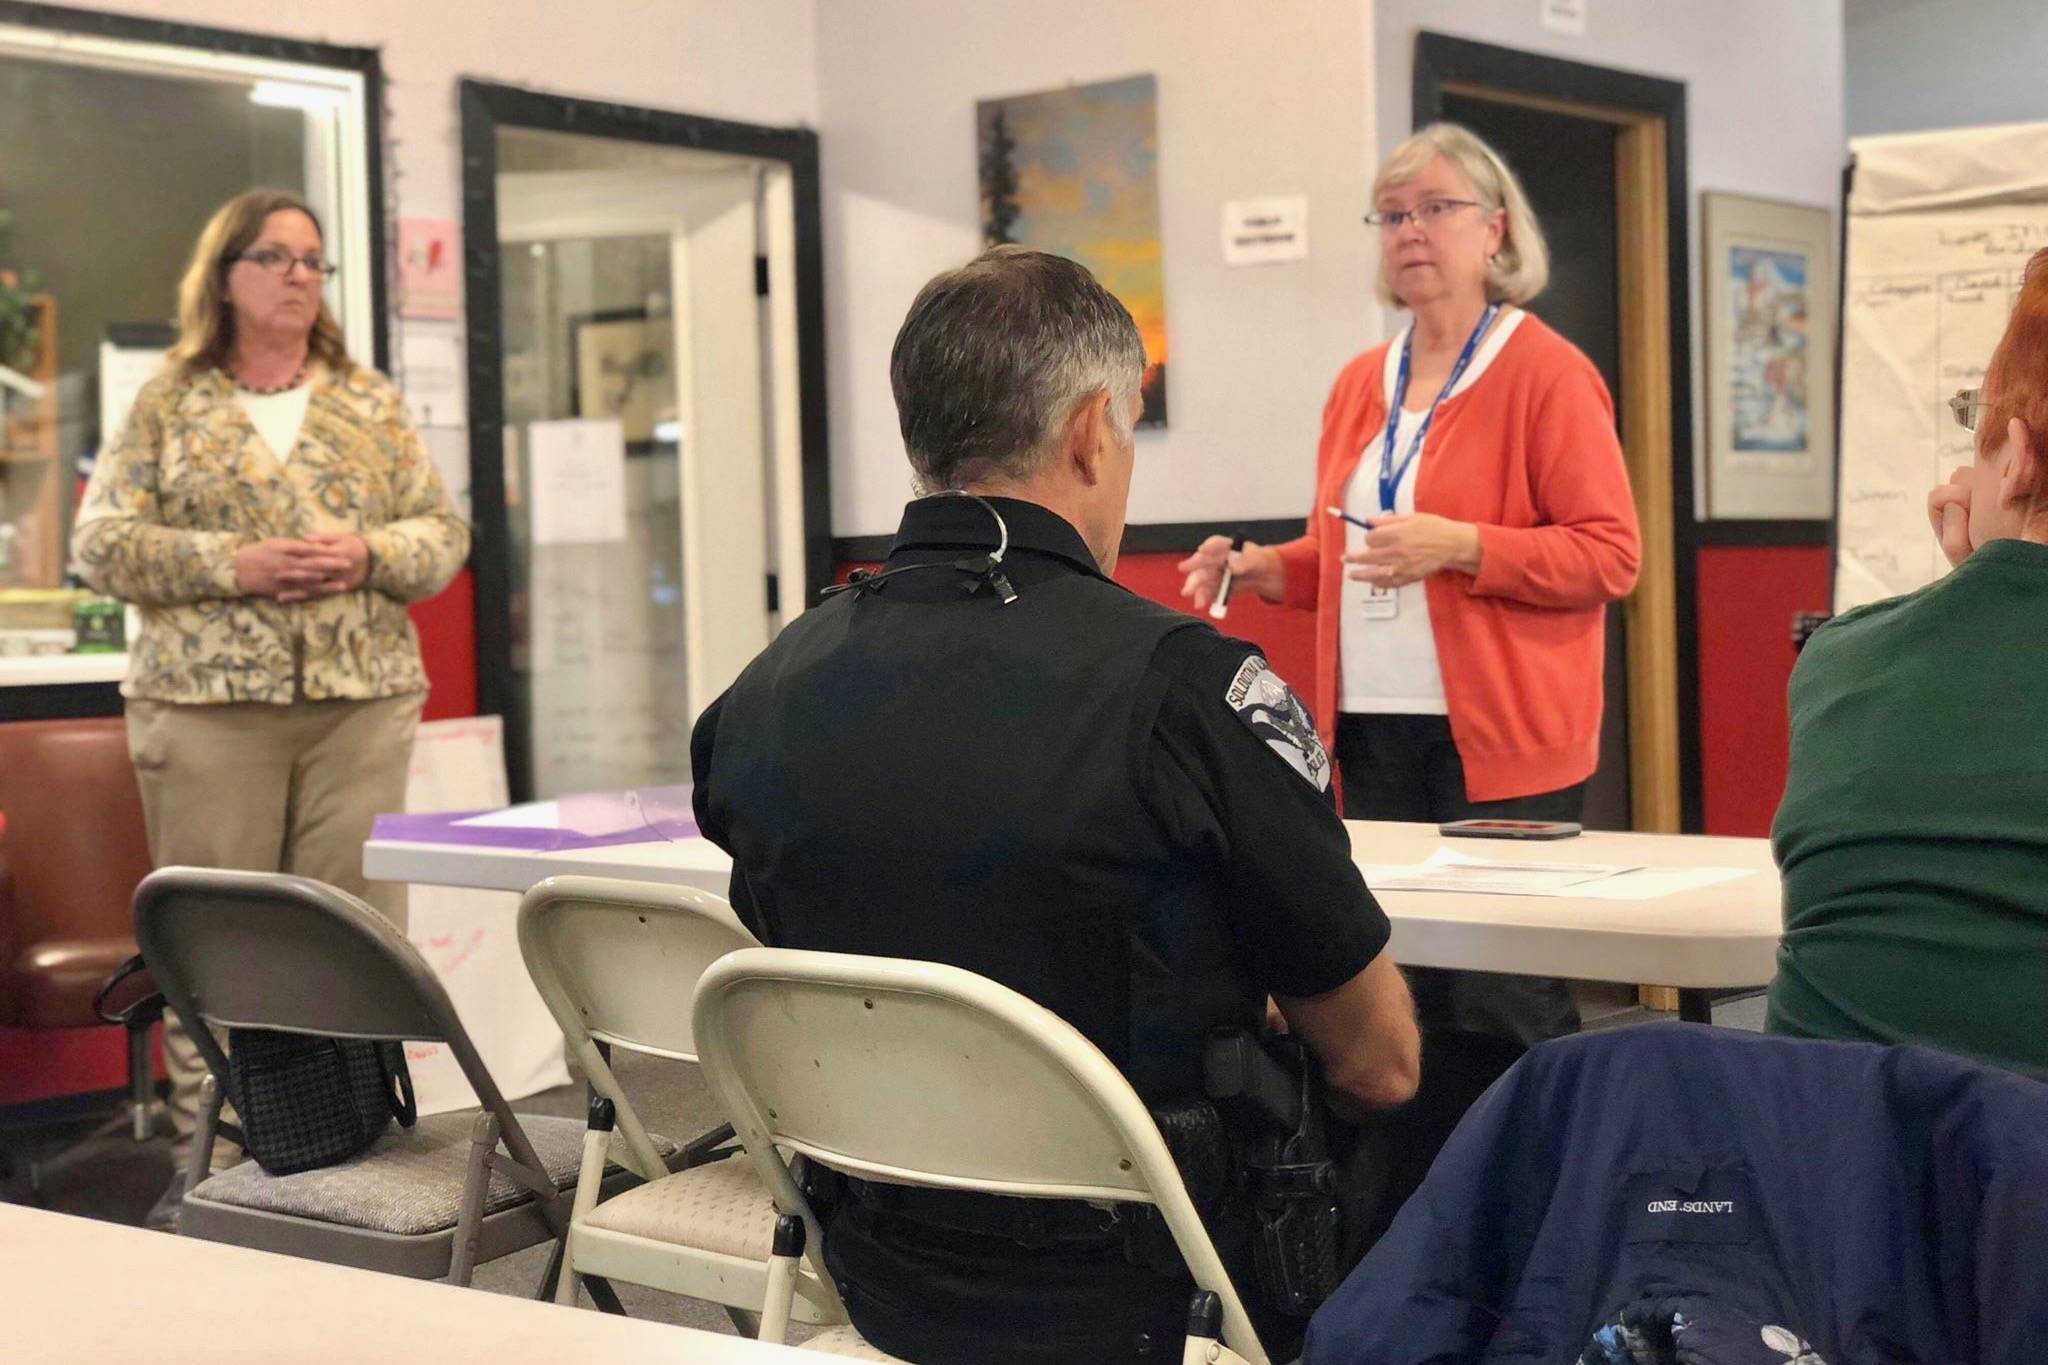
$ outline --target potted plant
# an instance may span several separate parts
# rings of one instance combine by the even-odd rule
[[[33,370],[39,353],[39,324],[34,299],[40,280],[38,272],[28,268],[17,268],[6,263],[13,232],[13,213],[0,209],[0,365],[25,374]]]

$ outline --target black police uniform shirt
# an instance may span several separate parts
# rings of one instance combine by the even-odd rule
[[[747,926],[770,945],[935,960],[969,969],[1018,990],[1076,1025],[1152,1103],[1199,1095],[1201,1042],[1217,1026],[1257,1027],[1266,995],[1317,996],[1350,980],[1384,948],[1389,925],[1360,878],[1329,790],[1330,767],[1305,710],[1253,646],[1221,636],[1204,622],[1141,598],[1103,576],[1077,531],[1056,514],[1027,501],[937,496],[909,504],[885,569],[935,564],[835,596],[796,618],[698,722],[691,745],[699,828],[735,858],[731,902]],[[927,1282],[916,1310],[899,1318],[896,1346],[868,1332],[878,1346],[920,1359],[951,1354],[938,1340],[947,1313]],[[846,1265],[847,1238],[827,1235],[827,1262],[849,1286],[857,1326],[879,1326],[888,1289]],[[994,508],[1009,529],[1001,570],[1016,600],[951,566],[996,548]],[[1069,1322],[1081,1331],[1102,1289],[1080,1284]],[[1161,1295],[1168,1324],[1185,1311],[1185,1296]],[[1047,1317],[1040,1300],[1027,1330],[1046,1340]],[[1009,1359],[985,1340],[972,1352],[962,1358]],[[975,1311],[1002,1314],[985,1294]]]

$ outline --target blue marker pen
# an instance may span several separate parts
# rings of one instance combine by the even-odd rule
[[[1325,511],[1330,515],[1368,532],[1374,528],[1365,520],[1348,513],[1336,506],[1328,506]]]

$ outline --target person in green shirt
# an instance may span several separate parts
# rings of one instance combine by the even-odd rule
[[[1929,519],[1954,572],[1920,591],[1846,612],[1815,633],[1802,653],[1790,686],[1790,770],[1772,836],[1784,883],[1784,927],[1765,1028],[1774,1034],[1928,1044],[2048,1080],[2048,479],[2048,251],[2030,260],[2016,307],[1978,390],[1966,390],[1950,402],[1957,420],[1976,433],[1977,458],[1929,495]]]

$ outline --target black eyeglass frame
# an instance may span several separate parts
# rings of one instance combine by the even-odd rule
[[[1412,210],[1374,210],[1363,215],[1363,222],[1384,232],[1398,232],[1412,219],[1426,232],[1430,231],[1435,223],[1457,209],[1468,207],[1485,209],[1486,205],[1480,201],[1432,198],[1424,200]]]
[[[335,278],[340,268],[339,264],[319,258],[297,257],[285,253],[281,260],[275,259],[278,254],[274,248],[256,248],[225,256],[224,263],[228,265],[243,262],[254,264],[270,273],[289,279],[293,265],[299,266],[325,283]],[[316,265],[311,262],[316,259],[320,262]]]
[[[1947,405],[1956,422],[1967,431],[1975,432],[1982,410],[1987,404],[1980,388],[1964,388],[1947,400]]]

